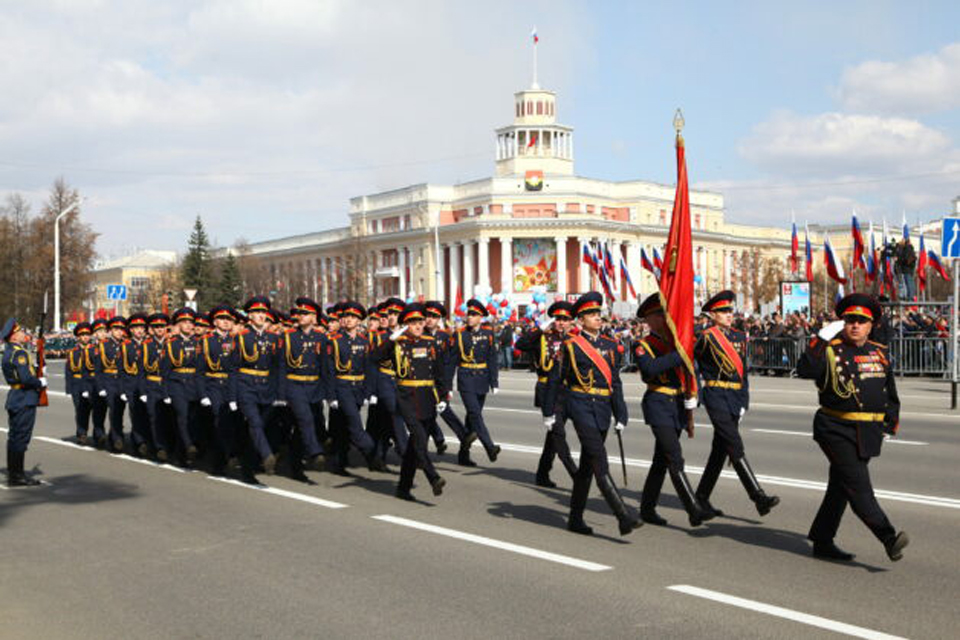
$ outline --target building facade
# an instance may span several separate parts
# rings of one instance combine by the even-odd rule
[[[88,305],[89,317],[108,317],[114,315],[126,316],[135,311],[158,311],[154,302],[158,295],[164,273],[169,271],[176,262],[177,256],[175,251],[144,250],[131,255],[105,261],[94,268],[93,290]],[[107,292],[111,285],[122,285],[126,287],[126,298],[122,300],[111,299]]]

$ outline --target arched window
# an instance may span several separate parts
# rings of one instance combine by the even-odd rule
[[[520,103],[518,103],[515,105],[516,109],[516,115],[518,118],[521,114],[521,107]]]
[[[537,115],[543,115],[543,105],[542,101],[537,101]]]
[[[532,101],[527,101],[526,104],[526,110],[528,115],[533,115],[533,105]]]

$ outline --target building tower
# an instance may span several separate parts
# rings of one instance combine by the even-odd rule
[[[514,106],[514,123],[496,130],[496,177],[537,174],[541,176],[560,175],[573,175],[573,128],[556,123],[556,98],[553,92],[541,89],[534,80],[532,88],[515,93]]]

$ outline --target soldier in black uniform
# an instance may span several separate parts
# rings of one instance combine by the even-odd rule
[[[165,357],[162,362],[162,376],[164,380],[165,390],[173,410],[183,463],[188,466],[194,465],[199,453],[197,443],[201,435],[198,428],[199,403],[201,395],[200,380],[197,374],[201,355],[194,330],[195,311],[185,307],[176,311],[173,316],[173,322],[178,328],[178,334],[166,342]]]
[[[121,346],[125,336],[125,318],[116,315],[108,321],[109,336],[99,341],[96,360],[95,383],[97,394],[107,405],[110,427],[109,441],[113,452],[120,452],[124,450],[123,416],[125,404],[122,399],[123,391],[120,375]]]
[[[574,313],[580,321],[580,331],[564,340],[559,364],[551,370],[541,408],[546,429],[551,429],[558,418],[556,411],[559,399],[563,397],[566,417],[572,420],[581,444],[580,465],[575,475],[567,529],[578,534],[590,535],[594,532],[582,519],[593,477],[618,521],[621,535],[627,535],[641,524],[634,511],[625,505],[609,471],[607,453],[604,444],[613,419],[618,432],[628,423],[628,414],[619,373],[620,359],[619,345],[612,339],[601,335],[603,298],[598,292],[590,292],[580,297],[574,306]]]
[[[27,334],[14,318],[7,320],[0,332],[0,338],[5,342],[0,367],[5,381],[9,386],[5,406],[8,418],[7,446],[7,484],[11,487],[40,485],[39,481],[26,475],[24,464],[25,456],[33,431],[40,390],[47,386],[47,381],[42,372],[36,370],[29,353],[24,346],[30,339]]]
[[[714,433],[710,455],[696,493],[703,510],[719,517],[724,514],[710,503],[710,497],[728,456],[749,497],[754,503],[759,514],[763,516],[779,503],[779,497],[765,494],[745,457],[744,447],[739,431],[739,421],[749,408],[749,388],[746,365],[747,357],[747,334],[732,327],[735,295],[732,291],[721,291],[703,305],[702,311],[709,314],[714,324],[700,335],[694,350],[699,372],[703,380],[702,401],[714,427]]]
[[[228,469],[234,470],[239,466],[245,440],[242,431],[242,422],[236,397],[238,358],[234,329],[236,317],[235,311],[229,305],[221,304],[213,307],[209,313],[214,329],[202,337],[199,346],[201,356],[198,360],[198,380],[201,391],[200,405],[208,408],[212,422],[212,437],[216,447],[215,460],[213,468],[214,475],[225,475]],[[245,464],[243,471],[245,480],[250,480],[252,475],[251,465]]]
[[[534,403],[535,408],[542,408],[545,391],[550,373],[559,360],[568,329],[572,320],[573,305],[562,300],[553,303],[547,310],[548,320],[541,326],[524,333],[516,342],[517,349],[531,354],[538,376],[535,388]],[[564,399],[558,396],[553,415],[557,418],[547,431],[536,475],[536,485],[553,489],[557,486],[549,477],[554,458],[558,457],[571,477],[575,477],[577,466],[572,457],[565,435],[565,426]]]
[[[494,443],[485,423],[482,412],[487,393],[497,394],[499,390],[497,338],[491,328],[482,325],[487,312],[485,307],[479,300],[471,299],[467,303],[467,325],[459,329],[455,335],[455,359],[457,370],[457,387],[467,413],[466,423],[467,429],[476,432],[491,462],[495,462],[501,450],[500,446]]]
[[[141,313],[134,313],[127,319],[127,331],[129,336],[121,345],[121,380],[122,390],[121,399],[129,408],[131,424],[131,439],[134,450],[142,457],[149,455],[149,444],[152,440],[149,414],[145,402],[141,398],[144,394],[144,374],[141,363],[142,348],[147,328],[147,317]]]
[[[277,459],[267,437],[266,429],[271,422],[274,403],[277,399],[277,374],[279,363],[279,343],[277,335],[269,331],[268,316],[270,309],[270,299],[264,296],[254,296],[247,301],[244,308],[249,320],[248,326],[237,335],[235,351],[239,353],[236,388],[236,396],[239,409],[246,420],[252,445],[266,473],[270,475],[275,474]]]
[[[437,412],[444,409],[446,403],[440,399],[447,396],[446,382],[435,339],[424,334],[424,306],[418,303],[412,303],[405,306],[400,316],[401,329],[395,329],[372,353],[374,360],[381,362],[387,357],[391,357],[396,375],[398,392],[397,405],[409,432],[409,441],[405,450],[396,494],[399,498],[410,501],[414,500],[411,490],[416,469],[421,468],[429,481],[435,496],[441,495],[446,482],[437,472],[428,454],[427,447],[427,422],[435,420]]]
[[[387,444],[392,438],[397,455],[403,458],[408,438],[401,416],[397,408],[397,385],[393,357],[386,357],[379,361],[372,360],[367,381],[369,397],[368,417],[373,416],[374,425],[372,437],[378,442],[377,456],[385,460]],[[379,308],[383,326],[375,333],[367,333],[372,349],[377,349],[388,335],[397,329],[399,317],[404,307],[404,302],[398,298],[390,297]]]
[[[169,319],[165,313],[155,313],[148,318],[150,336],[144,340],[141,352],[141,365],[144,375],[144,383],[141,399],[145,404],[149,418],[153,444],[157,460],[166,463],[169,459],[169,448],[167,432],[167,394],[163,377],[165,366],[163,362],[166,356],[166,337]]]
[[[650,427],[656,440],[656,444],[651,466],[642,491],[641,516],[645,522],[661,526],[668,523],[655,511],[665,476],[668,471],[676,491],[688,515],[690,525],[695,527],[712,518],[714,513],[704,511],[696,497],[685,471],[683,455],[679,437],[685,427],[692,428],[692,411],[696,406],[696,398],[685,399],[681,371],[683,364],[680,352],[674,348],[661,304],[659,293],[654,293],[644,300],[638,309],[637,315],[649,324],[651,332],[636,345],[636,355],[641,376],[647,386],[642,402],[644,420]]]
[[[81,445],[86,445],[94,392],[94,383],[95,367],[91,351],[89,347],[92,333],[91,326],[88,322],[79,322],[74,329],[76,340],[74,347],[68,352],[65,361],[66,394],[70,395],[74,406],[77,443]]]
[[[820,407],[813,419],[814,438],[829,461],[829,479],[825,496],[808,535],[813,544],[813,556],[826,559],[848,561],[854,556],[837,547],[833,541],[848,502],[855,513],[881,542],[892,562],[899,560],[909,541],[906,532],[896,531],[876,500],[868,471],[869,459],[880,455],[884,435],[898,432],[900,404],[886,346],[867,340],[874,323],[881,318],[882,310],[876,300],[864,294],[854,293],[845,297],[836,305],[835,314],[842,319],[826,326],[813,338],[798,364],[798,372],[801,377],[814,380],[818,387]]]
[[[91,326],[93,334],[93,339],[87,347],[90,360],[94,365],[93,385],[91,390],[92,400],[92,417],[94,441],[96,446],[102,449],[107,447],[107,439],[105,426],[108,410],[108,405],[105,394],[101,396],[96,371],[100,358],[100,344],[109,339],[106,319],[98,318],[93,321]]]

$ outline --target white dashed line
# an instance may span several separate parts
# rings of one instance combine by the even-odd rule
[[[305,494],[298,493],[264,485],[255,485],[242,482],[237,480],[215,476],[208,476],[208,479],[227,484],[257,491],[268,494],[295,500],[326,508],[335,509],[347,508],[349,505],[319,498]]]

